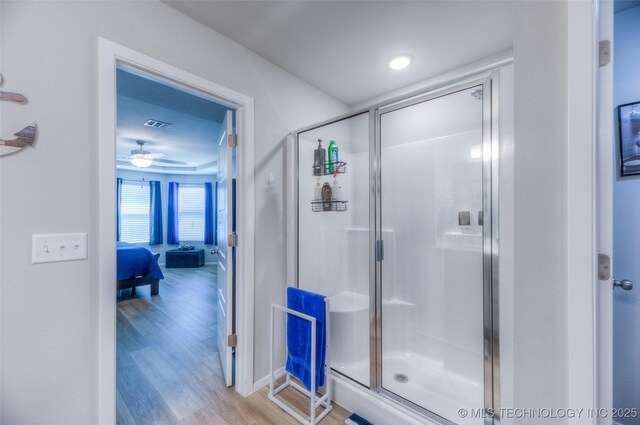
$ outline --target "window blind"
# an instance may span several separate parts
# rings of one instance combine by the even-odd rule
[[[179,205],[178,217],[179,225],[179,238],[181,242],[186,241],[204,241],[204,218],[205,212],[204,189],[204,185],[193,185],[181,184],[178,189]]]
[[[132,243],[149,243],[149,220],[150,198],[150,190],[148,184],[145,184],[123,181],[121,191],[121,221],[120,240]]]

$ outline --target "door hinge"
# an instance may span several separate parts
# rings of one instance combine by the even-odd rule
[[[227,343],[228,347],[232,347],[232,348],[237,346],[237,335],[235,334],[230,334],[229,336],[228,334]]]
[[[610,257],[604,254],[598,254],[598,279],[600,280],[607,281],[611,278],[611,274]]]
[[[228,146],[233,148],[237,147],[238,142],[237,139],[237,134],[235,134],[231,133],[233,134],[228,134]]]
[[[228,236],[228,246],[231,247],[237,247],[238,245],[238,235],[235,233],[233,233]]]
[[[599,42],[599,67],[603,67],[609,64],[611,60],[611,44],[609,40],[603,40]]]

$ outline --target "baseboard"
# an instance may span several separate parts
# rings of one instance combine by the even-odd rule
[[[270,375],[266,375],[266,376],[260,379],[254,383],[253,387],[253,391],[255,392],[259,390],[263,387],[270,384]],[[284,367],[278,368],[275,372],[276,375],[280,374],[284,369]]]
[[[205,262],[204,265],[210,266],[215,265],[217,265],[217,262]]]

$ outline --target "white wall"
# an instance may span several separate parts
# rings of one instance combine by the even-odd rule
[[[161,181],[161,190],[163,234],[163,244],[155,245],[150,245],[147,243],[137,243],[155,253],[160,253],[159,264],[163,265],[166,264],[166,251],[177,248],[177,245],[167,245],[168,221],[167,217],[168,205],[168,182],[177,182],[181,184],[203,184],[207,182],[215,183],[216,176],[212,175],[200,175],[196,174],[190,175],[177,175],[154,173],[145,171],[121,170],[117,170],[117,177],[123,178],[123,180],[140,180],[145,179],[146,186],[150,180]],[[188,244],[196,248],[205,250],[205,263],[217,264],[217,256],[210,253],[211,248],[216,244],[204,244],[203,241],[195,241],[181,240],[179,244]]]
[[[637,258],[640,251],[640,224],[637,213],[640,208],[640,176],[636,176],[620,178],[618,169],[619,147],[617,128],[617,123],[615,129],[616,133],[614,149],[616,158],[614,169],[617,177],[614,181],[613,196],[614,225],[613,230],[613,255],[615,276],[618,280],[629,279],[636,285],[632,291],[614,290],[613,341],[613,406],[617,408],[640,407],[640,369],[637,362],[640,357],[640,263]],[[640,101],[640,57],[638,53],[638,43],[640,39],[640,7],[636,7],[614,15],[614,106]],[[621,418],[616,421],[625,425],[640,425],[640,418]]]
[[[568,14],[566,2],[525,2],[515,3],[514,42],[514,273],[513,311],[514,353],[514,405],[518,407],[567,407],[568,391],[567,372],[567,279],[566,256],[566,200],[567,92],[567,34]],[[544,424],[565,422],[551,419],[519,419],[516,423]]]
[[[96,309],[97,283],[89,278],[96,260],[90,251],[88,261],[30,265],[31,233],[88,232],[90,242],[97,232],[95,210],[89,199],[95,187],[96,173],[90,162],[90,152],[96,141],[96,78],[97,36],[104,37],[255,98],[256,247],[255,378],[267,375],[268,311],[270,302],[283,302],[285,271],[283,172],[283,139],[290,130],[345,112],[345,106],[238,45],[159,2],[0,2],[4,90],[20,91],[29,97],[29,106],[1,103],[1,132],[3,139],[35,119],[41,132],[35,147],[0,160],[2,217],[0,250],[1,344],[1,422],[8,424],[86,425],[96,423],[97,378]],[[266,185],[269,172],[277,178],[275,185]]]

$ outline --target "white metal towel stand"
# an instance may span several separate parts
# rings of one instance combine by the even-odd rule
[[[332,384],[330,376],[330,353],[329,340],[330,322],[329,318],[330,312],[329,298],[325,298],[325,340],[326,346],[325,367],[326,393],[319,398],[315,390],[316,352],[316,318],[276,304],[272,304],[270,335],[270,387],[268,398],[304,425],[317,425],[332,409],[331,401],[332,389]],[[274,361],[274,339],[275,311],[294,315],[310,322],[311,326],[311,380],[310,391],[291,379],[291,374],[284,369],[276,373]],[[276,395],[287,387],[292,387],[308,397],[310,401],[310,416],[308,420],[293,409]],[[285,382],[276,388],[274,383],[283,376],[286,376]],[[316,409],[321,406],[325,408],[316,416]],[[286,331],[285,333],[285,347],[286,345]]]

